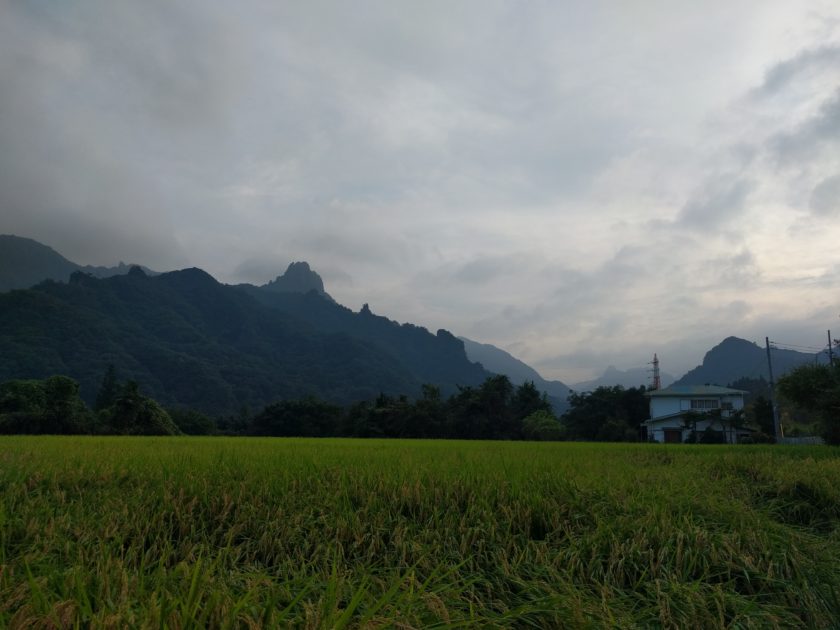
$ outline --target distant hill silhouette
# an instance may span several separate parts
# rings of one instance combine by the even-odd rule
[[[490,374],[466,358],[462,342],[443,330],[434,335],[421,327],[398,324],[364,310],[356,314],[313,292],[305,294],[276,292],[263,288],[244,289],[221,284],[202,270],[190,269],[150,276],[135,266],[128,274],[99,279],[77,270],[66,283],[46,281],[31,289],[0,293],[0,381],[16,378],[40,378],[62,373],[80,381],[87,401],[93,400],[108,363],[115,364],[121,378],[138,380],[144,392],[166,405],[181,404],[210,413],[235,413],[244,406],[254,409],[279,399],[315,395],[333,402],[346,403],[376,397],[379,393],[419,395],[422,383],[436,384],[446,393],[457,391],[457,385],[478,385]]]
[[[501,349],[493,345],[476,342],[464,337],[458,337],[463,343],[469,359],[482,364],[485,369],[496,374],[505,374],[515,386],[531,380],[539,390],[547,394],[556,412],[562,413],[568,407],[567,398],[571,390],[562,381],[550,381],[543,378],[535,369]]]
[[[65,283],[73,272],[80,271],[100,278],[126,274],[132,266],[121,262],[116,267],[83,266],[68,260],[53,249],[34,240],[12,235],[0,235],[0,292],[31,287],[40,282],[48,279]],[[147,268],[143,268],[148,275],[156,273]]]
[[[766,349],[752,342],[732,336],[725,339],[706,353],[701,365],[691,370],[673,384],[678,385],[695,385],[712,384],[725,386],[741,378],[769,378]],[[815,362],[815,354],[771,348],[771,356],[775,378],[802,364]]]
[[[649,368],[639,367],[626,370],[620,370],[613,366],[609,366],[599,378],[574,384],[572,388],[579,392],[592,391],[602,386],[610,387],[613,386],[621,386],[627,388],[643,386],[649,387],[652,382],[652,373]],[[661,376],[662,387],[666,387],[674,382],[674,377],[666,372],[661,372]]]

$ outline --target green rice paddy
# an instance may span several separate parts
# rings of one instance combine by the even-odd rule
[[[550,443],[213,438],[0,437],[0,627],[227,628],[282,627],[320,628],[439,627],[703,628],[840,627],[840,456],[828,447],[722,447]]]

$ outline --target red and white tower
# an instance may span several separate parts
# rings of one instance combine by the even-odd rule
[[[657,390],[661,389],[661,382],[659,365],[659,361],[656,353],[655,352],[652,363],[653,367],[653,380],[652,389]]]

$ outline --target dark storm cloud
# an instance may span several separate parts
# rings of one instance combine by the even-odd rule
[[[0,199],[6,230],[41,239],[81,262],[108,263],[124,257],[163,269],[191,263],[178,236],[219,204],[206,191],[228,177],[235,147],[230,140],[234,124],[231,111],[248,70],[236,51],[237,19],[222,20],[218,11],[199,2],[171,4],[155,1],[136,4],[86,2],[72,3],[6,3],[0,9],[0,140],[7,149],[0,154]]]
[[[6,230],[47,241],[80,262],[110,263],[123,257],[164,269],[185,262],[168,216],[179,199],[167,182],[168,176],[148,151],[171,155],[173,143],[157,138],[159,127],[149,127],[149,118],[167,122],[168,134],[175,134],[178,127],[202,118],[217,98],[203,89],[207,73],[181,43],[192,36],[201,43],[200,31],[178,28],[178,12],[171,13],[175,23],[168,30],[153,28],[155,11],[164,5],[109,5],[104,7],[91,3],[10,3],[0,8],[0,144],[7,149],[0,153],[0,201]],[[146,34],[142,39],[135,36],[135,27]]]

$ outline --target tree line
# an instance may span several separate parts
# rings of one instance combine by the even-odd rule
[[[515,387],[505,375],[490,376],[479,386],[459,387],[457,393],[445,398],[437,386],[424,385],[418,398],[380,394],[377,398],[343,407],[314,396],[277,401],[252,414],[246,407],[237,414],[213,418],[193,409],[181,407],[163,408],[158,402],[142,394],[136,381],[120,382],[113,364],[103,377],[93,408],[88,407],[79,395],[79,383],[68,377],[59,375],[40,380],[13,380],[0,383],[0,434],[240,435],[304,437],[361,437],[526,440],[639,441],[641,423],[650,416],[646,388],[600,387],[590,392],[572,392],[568,398],[569,408],[560,418],[556,417],[545,395],[530,381]],[[840,362],[831,365],[801,366],[780,379],[777,387],[788,403],[818,419],[821,434],[828,444],[840,444]],[[760,379],[742,379],[731,386],[749,391],[743,423],[755,428],[762,441],[770,441],[773,430],[773,410],[766,396],[767,383]]]
[[[504,376],[491,376],[478,386],[460,387],[455,395],[444,398],[437,386],[425,385],[418,399],[381,394],[373,400],[340,406],[312,396],[275,402],[252,414],[244,407],[239,414],[212,418],[193,409],[177,407],[165,409],[153,399],[142,395],[136,381],[118,381],[115,368],[110,366],[103,378],[93,408],[89,408],[80,397],[78,383],[67,376],[53,376],[43,380],[11,380],[0,384],[0,434],[22,434],[224,435],[327,437],[367,437],[532,440],[562,439],[565,430],[554,414],[546,397],[530,382],[516,387]]]
[[[42,380],[11,380],[0,384],[0,434],[123,434],[146,435],[170,435],[181,433],[171,415],[152,399],[142,395],[136,382],[117,383],[113,366],[106,373],[93,410],[89,408],[79,395],[79,383],[66,376],[58,375]]]

